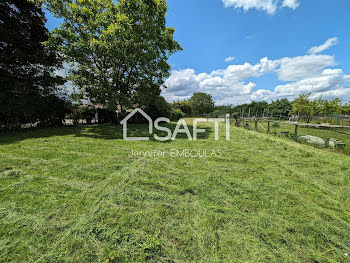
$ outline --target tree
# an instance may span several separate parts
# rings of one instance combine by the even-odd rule
[[[269,115],[276,116],[289,116],[291,111],[292,111],[292,106],[291,102],[287,101],[289,100],[285,98],[284,99],[273,101],[267,106],[267,112]]]
[[[179,109],[175,109],[173,108],[171,112],[171,120],[174,121],[178,121],[178,120],[186,117],[186,114]]]
[[[331,110],[331,114],[334,113],[340,114],[341,113],[342,103],[340,99],[338,98],[337,98],[333,99],[333,100],[329,102]]]
[[[350,102],[348,103],[346,103],[343,107],[343,111],[342,109],[343,113],[350,115]]]
[[[116,2],[112,0],[45,0],[46,6],[55,16],[65,19],[60,27],[53,30],[50,40],[46,45],[61,53],[72,66],[71,78],[74,84],[92,103],[99,103],[115,111],[118,105],[125,107],[131,107],[136,103],[140,106],[147,106],[153,99],[160,95],[160,88],[163,84],[165,78],[169,76],[170,65],[166,62],[170,55],[180,50],[180,45],[173,39],[174,29],[166,26],[166,15],[167,7],[166,0],[120,0]]]
[[[262,116],[266,110],[268,106],[268,103],[263,101],[261,102],[257,102],[253,101],[249,104],[244,104],[236,106],[229,111],[228,112],[238,116],[240,116],[243,114],[244,116],[248,116],[252,117],[257,115],[258,116]],[[250,116],[249,114],[250,112]]]
[[[212,115],[216,117],[223,116],[228,113],[230,114],[234,113],[232,114],[239,114],[235,112],[233,106],[231,105],[222,105],[220,106],[216,106],[214,111]]]
[[[292,102],[293,112],[294,113],[298,115],[298,119],[301,117],[303,117],[308,121],[306,122],[310,122],[314,106],[312,102],[309,100],[310,94],[302,94]]]
[[[38,114],[38,120],[40,120],[40,126],[57,126],[62,125],[62,121],[68,113],[69,115],[73,110],[71,101],[70,101],[64,97],[58,96],[56,94],[52,94],[40,99],[42,100],[37,104]]]
[[[0,2],[0,52],[1,56],[0,65],[0,124],[10,128],[18,127],[21,124],[34,122],[42,120],[49,123],[50,114],[54,111],[60,112],[63,109],[66,102],[63,97],[58,97],[58,86],[63,84],[65,81],[54,73],[61,65],[57,54],[44,48],[42,42],[48,40],[48,31],[45,27],[46,20],[41,7],[26,0],[6,0]],[[47,105],[51,106],[50,110],[43,110]]]
[[[170,105],[165,99],[164,97],[160,96],[158,96],[151,101],[145,109],[145,112],[153,119],[160,118],[158,117],[163,117],[170,118],[171,116],[172,109]]]
[[[322,97],[320,97],[316,99],[312,102],[312,110],[311,114],[314,116],[318,116],[322,115],[323,109],[323,105],[328,102],[327,100],[323,100]]]
[[[190,103],[192,107],[193,113],[197,115],[213,113],[215,106],[215,104],[212,98],[212,95],[200,92],[195,92],[189,100]]]
[[[180,111],[184,113],[188,116],[191,116],[192,112],[192,107],[189,101],[187,100],[180,101],[180,100],[172,103],[171,104],[171,105],[173,109],[177,109],[182,110]]]
[[[253,101],[248,105],[248,109],[249,107],[251,111],[251,116],[257,116],[262,115],[265,109],[267,108],[268,104],[268,103],[263,101],[259,102]]]
[[[326,100],[327,99],[324,100],[321,98],[314,100],[314,109],[312,114],[315,115],[317,115],[330,116],[332,121],[333,115],[334,114],[338,114],[338,115],[342,113],[343,109],[342,103],[340,99],[336,98],[330,101]]]

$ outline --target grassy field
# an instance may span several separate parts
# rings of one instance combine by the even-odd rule
[[[266,134],[232,127],[230,142],[225,141],[223,132],[219,141],[214,141],[213,126],[197,142],[182,138],[169,142],[129,142],[122,140],[120,126],[88,126],[45,129],[19,132],[11,135],[1,135],[0,143],[0,262],[238,262],[350,262],[350,242],[350,156],[323,150]],[[210,156],[192,158],[170,157],[169,153],[182,149],[207,150]],[[149,151],[154,150],[165,151],[165,156],[149,156],[129,157],[130,151]],[[133,125],[131,133],[146,133],[146,127],[142,125]],[[222,155],[211,156],[213,150]]]
[[[310,135],[320,137],[326,140],[332,138],[339,140],[347,144],[344,150],[342,148],[342,152],[350,155],[350,129],[344,128],[316,128],[312,127],[300,126],[298,130],[298,136]],[[289,132],[290,135],[294,135],[295,131],[295,126],[281,123],[278,123],[278,127],[275,127],[271,122],[271,133],[279,136],[281,132]],[[258,125],[258,131],[267,133],[268,126],[267,121],[259,121],[260,125]],[[254,129],[254,121],[246,121],[249,123],[250,129]]]

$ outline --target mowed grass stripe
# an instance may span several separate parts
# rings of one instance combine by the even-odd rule
[[[0,243],[0,261],[23,262],[102,262],[191,262],[346,262],[346,254],[350,247],[349,188],[350,160],[349,156],[324,151],[279,138],[231,127],[232,140],[228,142],[224,140],[225,133],[221,132],[219,141],[215,143],[212,129],[207,138],[192,142],[182,139],[167,143],[151,142],[126,142],[120,139],[120,126],[93,126],[80,128],[63,128],[33,131],[26,135],[20,134],[0,146],[2,152],[22,156],[31,151],[38,155],[40,141],[47,140],[53,155],[62,163],[21,160],[18,164],[10,157],[0,161],[0,166],[12,164],[12,168],[28,172],[29,176],[6,177],[1,174],[1,185],[0,234],[4,237]],[[199,158],[153,158],[145,157],[131,158],[127,156],[131,150],[199,149],[223,149],[223,157]],[[23,184],[4,186],[10,180],[23,180]],[[88,156],[69,155],[84,150]],[[25,145],[26,150],[17,152],[17,145]],[[143,133],[147,126],[137,126]],[[116,156],[116,158],[108,158],[103,155]],[[89,146],[81,146],[86,142]]]

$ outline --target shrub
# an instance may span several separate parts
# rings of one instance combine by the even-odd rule
[[[170,105],[162,96],[157,96],[159,97],[154,98],[154,100],[150,102],[144,110],[152,119],[155,119],[161,117],[165,117],[170,118],[172,109]]]
[[[97,109],[98,119],[98,123],[101,124],[111,123],[115,124],[119,123],[119,121],[123,119],[126,115],[125,113],[121,113],[117,114],[118,113],[105,109]]]
[[[272,125],[273,128],[280,128],[280,124],[276,122],[275,121]]]
[[[171,107],[174,109],[178,109],[182,111],[182,112],[186,114],[186,116],[191,116],[192,112],[192,107],[189,101],[187,100],[182,100],[184,101],[179,101],[171,103]]]
[[[61,98],[55,95],[51,95],[41,99],[41,106],[39,110],[38,111],[38,120],[40,121],[40,125],[46,127],[55,126],[59,126],[63,124],[63,121],[66,115],[72,113],[72,106],[70,101],[65,98]]]
[[[173,121],[177,121],[182,118],[186,117],[186,114],[179,109],[172,109],[171,116],[171,120]]]

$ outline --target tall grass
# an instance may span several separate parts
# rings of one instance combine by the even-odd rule
[[[120,126],[96,126],[56,128],[22,132],[0,138],[0,262],[347,262],[350,249],[350,156],[325,151],[266,134],[231,127],[231,141],[225,141],[223,131],[218,142],[214,140],[213,127],[208,127],[209,132],[196,141],[189,141],[184,138],[162,143],[153,140],[146,142],[127,142],[122,139]],[[159,150],[168,152],[175,149],[222,150],[222,155],[205,158],[137,157],[129,157],[131,151]],[[145,133],[148,127],[135,125],[130,128],[135,133]]]

